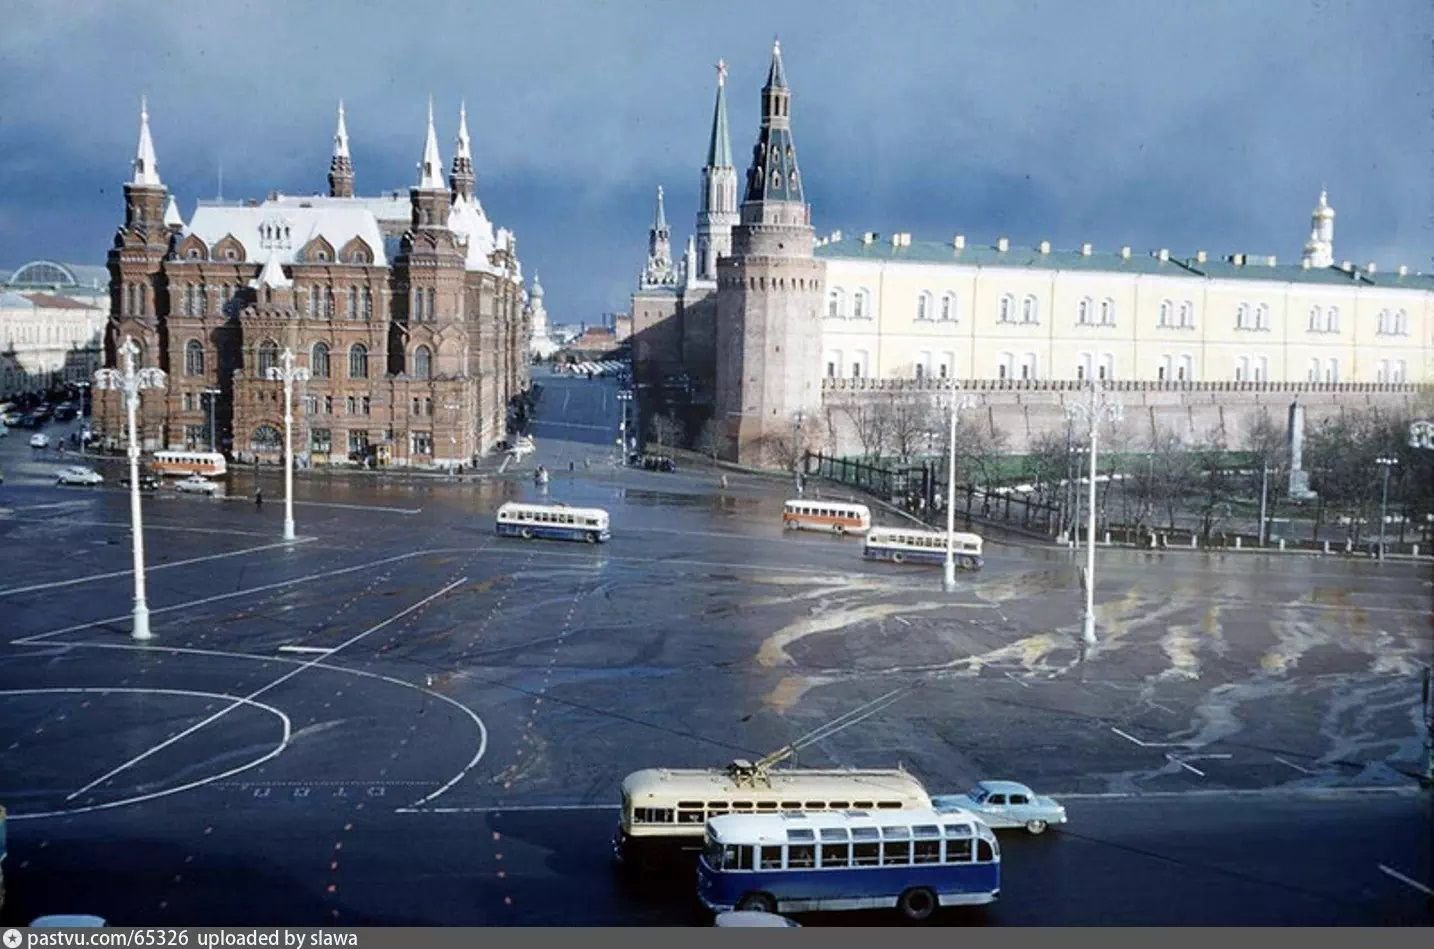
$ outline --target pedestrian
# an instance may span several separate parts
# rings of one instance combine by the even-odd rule
[[[575,462],[570,459],[569,464],[569,469],[572,473],[575,469]]]
[[[263,497],[262,489],[256,487],[254,498],[256,506],[256,510],[262,509]]]
[[[723,489],[727,489],[729,485],[728,478],[724,473],[720,478],[720,484]]]

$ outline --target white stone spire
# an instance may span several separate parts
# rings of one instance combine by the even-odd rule
[[[420,174],[419,188],[427,190],[447,190],[443,180],[442,164],[438,148],[434,120],[432,98],[429,102],[427,128],[423,159],[419,166]]]
[[[1331,267],[1334,262],[1333,243],[1335,210],[1329,205],[1327,191],[1322,187],[1316,208],[1312,211],[1310,236],[1303,250],[1303,260],[1311,267]]]
[[[340,100],[338,106],[337,126],[334,141],[333,157],[350,158],[349,142],[345,119],[345,108],[342,100]]]
[[[287,288],[292,286],[292,281],[285,274],[279,261],[277,253],[271,252],[256,279],[249,284],[253,288]]]
[[[455,157],[461,159],[467,159],[471,161],[471,142],[466,120],[466,102],[460,102],[460,112],[459,127],[456,142],[457,151]]]
[[[164,223],[167,227],[176,228],[182,228],[184,223],[174,196],[170,196],[166,209],[164,217]]]
[[[130,184],[138,186],[162,187],[163,183],[159,176],[156,157],[150,131],[146,97],[141,98],[141,120],[140,133],[136,157],[133,163],[133,174]]]

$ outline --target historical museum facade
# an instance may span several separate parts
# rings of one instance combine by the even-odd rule
[[[139,365],[165,369],[168,386],[142,394],[141,434],[145,449],[219,446],[241,460],[282,460],[283,384],[268,377],[286,348],[311,377],[295,388],[295,455],[313,464],[371,460],[377,464],[451,466],[468,462],[506,436],[509,406],[528,388],[529,342],[524,288],[513,234],[493,227],[476,196],[466,115],[461,112],[455,156],[445,182],[430,106],[419,181],[403,196],[356,197],[344,112],[341,104],[325,196],[295,197],[272,194],[265,200],[234,203],[202,202],[187,223],[159,176],[146,112],[142,112],[140,140],[132,177],[125,185],[126,215],[109,256],[111,311],[105,344],[107,365],[116,366],[119,345],[132,336],[140,349]],[[124,440],[122,405],[113,392],[96,393],[96,421],[103,438],[114,446]]]

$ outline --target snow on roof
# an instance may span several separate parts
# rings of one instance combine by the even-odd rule
[[[196,210],[185,233],[196,235],[211,247],[230,234],[244,247],[246,259],[253,261],[271,258],[282,264],[295,264],[299,252],[314,238],[323,237],[337,253],[355,237],[361,238],[372,252],[374,265],[387,266],[383,236],[377,218],[369,209],[332,203],[321,207],[306,207],[262,205],[250,207],[201,205]]]
[[[285,274],[282,267],[279,263],[277,255],[271,253],[257,277],[250,285],[256,288],[263,286],[275,288],[284,288],[292,286],[292,282]]]
[[[347,198],[322,195],[301,196],[277,194],[265,200],[260,207],[282,207],[323,208],[336,207],[365,209],[382,223],[401,223],[406,227],[411,219],[411,202],[407,194],[394,191],[379,195]]]
[[[469,270],[488,272],[496,272],[489,257],[497,247],[493,225],[487,218],[480,204],[460,196],[453,202],[447,226],[466,245],[465,267]]]

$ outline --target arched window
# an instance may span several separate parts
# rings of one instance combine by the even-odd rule
[[[423,317],[423,298],[421,290],[415,289],[412,294],[411,313],[412,320],[416,322],[422,321]]]
[[[950,321],[956,319],[956,299],[954,294],[948,292],[944,294],[941,299],[940,318],[943,321]]]
[[[1115,321],[1115,305],[1112,299],[1107,298],[1101,301],[1100,306],[1100,321],[1101,325],[1114,325]]]
[[[348,293],[348,298],[347,315],[349,319],[357,319],[359,315],[359,289],[355,286],[350,286]]]
[[[1027,295],[1024,299],[1022,305],[1022,323],[1034,324],[1038,322],[1038,302],[1035,296],[1031,295]]]
[[[316,342],[312,348],[310,362],[311,375],[315,378],[328,378],[330,374],[330,350],[327,344],[323,342]]]
[[[1082,325],[1089,325],[1092,321],[1093,301],[1087,297],[1082,299],[1078,305],[1078,323]]]
[[[1245,329],[1250,328],[1249,315],[1249,304],[1242,303],[1237,306],[1236,321],[1236,329]]]
[[[1324,328],[1326,332],[1339,333],[1339,308],[1336,306],[1330,306],[1326,312]]]
[[[420,345],[414,350],[413,367],[413,377],[421,379],[431,378],[431,351],[426,345]]]
[[[282,450],[282,440],[279,430],[271,425],[260,425],[254,431],[252,438],[252,449],[258,451],[270,452]]]
[[[1309,317],[1308,328],[1309,332],[1318,332],[1323,330],[1324,326],[1324,322],[1321,307],[1317,306],[1313,306],[1310,311]]]
[[[853,317],[859,319],[868,318],[868,291],[864,289],[860,289],[855,292],[853,300]]]
[[[916,320],[923,321],[931,319],[931,293],[924,291],[918,293],[916,313]]]
[[[355,343],[349,351],[349,378],[368,378],[368,349],[361,343]]]
[[[205,356],[202,344],[197,340],[189,340],[185,346],[185,374],[189,376],[202,376],[205,371]]]
[[[279,352],[277,344],[272,340],[267,339],[260,343],[257,352],[257,370],[260,378],[267,378],[270,369],[278,366]]]
[[[844,291],[840,288],[832,288],[828,291],[827,310],[827,316],[830,318],[839,318],[843,316],[844,304]]]
[[[1194,328],[1195,322],[1194,306],[1192,301],[1185,301],[1181,303],[1180,312],[1180,326],[1183,328]]]
[[[185,315],[200,315],[200,311],[196,307],[197,299],[196,288],[194,284],[190,284],[185,287],[184,302],[184,309],[183,311]]]
[[[1266,304],[1262,303],[1257,305],[1255,315],[1255,328],[1259,330],[1264,330],[1269,328],[1269,309]]]
[[[427,292],[427,302],[426,311],[429,321],[433,321],[436,317],[436,290],[431,288]]]
[[[310,287],[309,298],[309,310],[315,318],[320,318],[322,314],[320,288],[316,285]]]
[[[1395,332],[1399,335],[1407,335],[1408,331],[1407,324],[1407,311],[1400,309],[1395,315]]]
[[[1173,308],[1172,302],[1168,300],[1163,300],[1159,305],[1158,327],[1167,327],[1171,325],[1171,320]]]
[[[998,308],[998,323],[1004,323],[1013,322],[1014,298],[1008,294],[1002,296],[999,301]]]
[[[333,320],[335,308],[335,296],[332,287],[326,289],[325,298],[325,317]]]
[[[372,316],[372,290],[366,286],[363,290],[363,309],[362,314],[364,320],[369,320]]]

